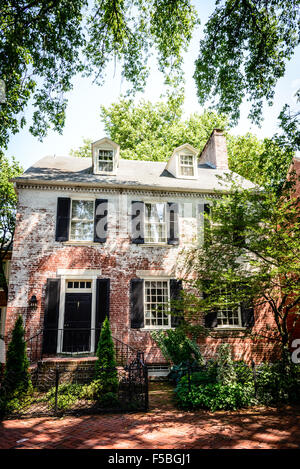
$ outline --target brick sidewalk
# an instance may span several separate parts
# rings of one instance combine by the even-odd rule
[[[162,388],[150,393],[151,410],[147,413],[129,414],[122,415],[117,414],[78,417],[52,418],[39,418],[19,420],[7,420],[0,424],[0,449],[14,448],[49,449],[145,449],[239,449],[244,448],[263,449],[300,448],[300,407],[287,407],[281,410],[260,408],[235,412],[212,412],[200,411],[187,413],[176,410],[168,397],[171,391]]]

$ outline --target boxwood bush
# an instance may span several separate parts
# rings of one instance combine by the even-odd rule
[[[221,383],[195,384],[191,383],[191,385],[188,384],[188,377],[183,377],[176,388],[176,401],[179,408],[191,410],[201,408],[207,409],[211,411],[222,410],[235,410],[242,407],[247,407],[255,403],[255,393],[254,386],[250,384],[245,385],[240,383],[235,383],[223,385]]]
[[[183,409],[193,409],[202,408],[212,410],[232,410],[253,405],[275,405],[283,403],[300,403],[300,365],[290,364],[288,374],[281,361],[274,363],[263,363],[257,366],[255,376],[252,368],[242,360],[233,362],[231,358],[231,353],[228,345],[221,345],[215,360],[208,361],[206,365],[195,371],[191,368],[177,382],[175,393],[177,405]]]
[[[266,405],[270,405],[280,403],[300,403],[300,364],[291,364],[289,374],[284,370],[281,362],[277,362],[275,363],[261,363],[256,370],[257,392],[257,397],[259,402]]]

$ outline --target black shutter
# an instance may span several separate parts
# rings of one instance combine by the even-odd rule
[[[68,241],[69,237],[70,212],[71,200],[72,199],[68,198],[58,197],[57,202],[57,208],[56,231],[56,241],[62,242],[64,241]]]
[[[131,328],[144,328],[144,279],[132,279],[130,286],[130,318]]]
[[[248,328],[253,327],[254,323],[254,310],[253,305],[249,302],[242,302],[241,305],[241,314],[242,326]]]
[[[43,353],[56,354],[57,348],[58,324],[59,313],[60,293],[60,279],[47,279],[46,293],[45,300],[44,322],[43,341]]]
[[[205,314],[204,323],[204,324],[206,328],[212,328],[217,327],[217,311],[210,311]],[[206,297],[207,299],[208,294],[204,291],[202,292],[204,300]],[[204,285],[207,285],[208,282],[204,282]]]
[[[105,243],[107,238],[107,229],[108,223],[107,219],[108,213],[108,199],[96,199],[95,202],[94,228],[94,242]]]
[[[168,244],[173,245],[178,245],[179,243],[179,237],[178,216],[178,203],[168,202],[167,205],[167,219],[169,224],[168,229]]]
[[[140,201],[132,201],[131,206],[132,231],[132,243],[139,244],[143,244],[144,242],[144,203]]]
[[[206,312],[205,319],[205,327],[208,328],[213,328],[217,327],[217,313],[216,311],[212,311],[207,313]]]
[[[171,309],[171,313],[173,313],[171,316],[171,325],[172,327],[176,327],[182,322],[184,318],[182,313],[183,312],[178,310],[178,305],[176,305],[176,304],[172,306],[172,301],[181,299],[180,298],[180,293],[182,289],[182,281],[180,280],[174,279],[170,279],[170,291]]]
[[[206,243],[210,242],[210,220],[209,218],[211,209],[210,208],[210,204],[206,203],[204,205],[204,243]]]
[[[110,318],[109,317],[110,297],[110,279],[96,279],[96,306],[95,339],[95,350],[97,350],[98,343],[102,324],[106,317]]]

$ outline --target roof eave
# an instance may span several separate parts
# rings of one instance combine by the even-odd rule
[[[164,186],[151,186],[139,184],[139,185],[104,183],[95,183],[64,181],[46,181],[35,179],[16,178],[9,181],[16,183],[17,187],[20,184],[38,185],[49,186],[56,186],[83,187],[92,188],[124,190],[138,190],[158,192],[160,191],[167,192],[190,193],[210,193],[214,194],[217,191],[226,193],[230,191],[230,189],[215,188],[211,189],[191,188],[172,187]]]

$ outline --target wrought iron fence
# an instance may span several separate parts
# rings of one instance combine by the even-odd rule
[[[94,336],[96,342],[101,330],[100,328],[79,328],[70,329],[51,329],[41,330],[26,341],[27,355],[31,364],[39,361],[46,357],[63,356],[67,357],[76,356],[95,356],[97,344],[95,344],[92,351],[91,337]],[[132,362],[141,352],[118,339],[112,336],[114,342],[117,364],[121,366],[124,366]],[[57,347],[55,346],[52,353],[50,352],[45,352],[44,347],[45,341],[49,344],[55,344],[59,343],[61,352],[57,353]]]
[[[217,374],[218,365],[214,359],[209,359],[203,364],[199,364],[196,362],[186,362],[177,366],[174,366],[169,373],[168,378],[175,384],[177,384],[183,376],[187,376],[187,382],[189,390],[191,390],[191,386],[195,381],[198,384],[208,384],[213,378],[212,374]],[[245,375],[244,377],[245,381],[250,379],[250,375],[253,382],[255,391],[255,395],[257,395],[258,386],[257,379],[258,367],[252,359],[251,365],[247,365],[246,363],[241,361],[232,363],[232,366],[235,371],[239,371],[239,375],[243,379],[243,374]],[[202,377],[198,376],[195,380],[195,373],[203,373]],[[223,368],[230,367],[230,365],[223,364]],[[211,370],[211,376],[209,377],[209,370]]]
[[[75,415],[108,412],[148,411],[148,377],[147,368],[139,355],[133,362],[128,365],[112,369],[104,368],[99,369],[104,373],[114,373],[117,377],[117,386],[112,389],[103,389],[101,381],[95,379],[94,369],[80,366],[75,369],[69,369],[58,365],[54,368],[44,368],[42,362],[32,370],[29,382],[28,375],[24,374],[23,380],[21,374],[12,373],[5,375],[0,386],[0,418],[17,418],[37,416],[57,416],[67,414]]]

